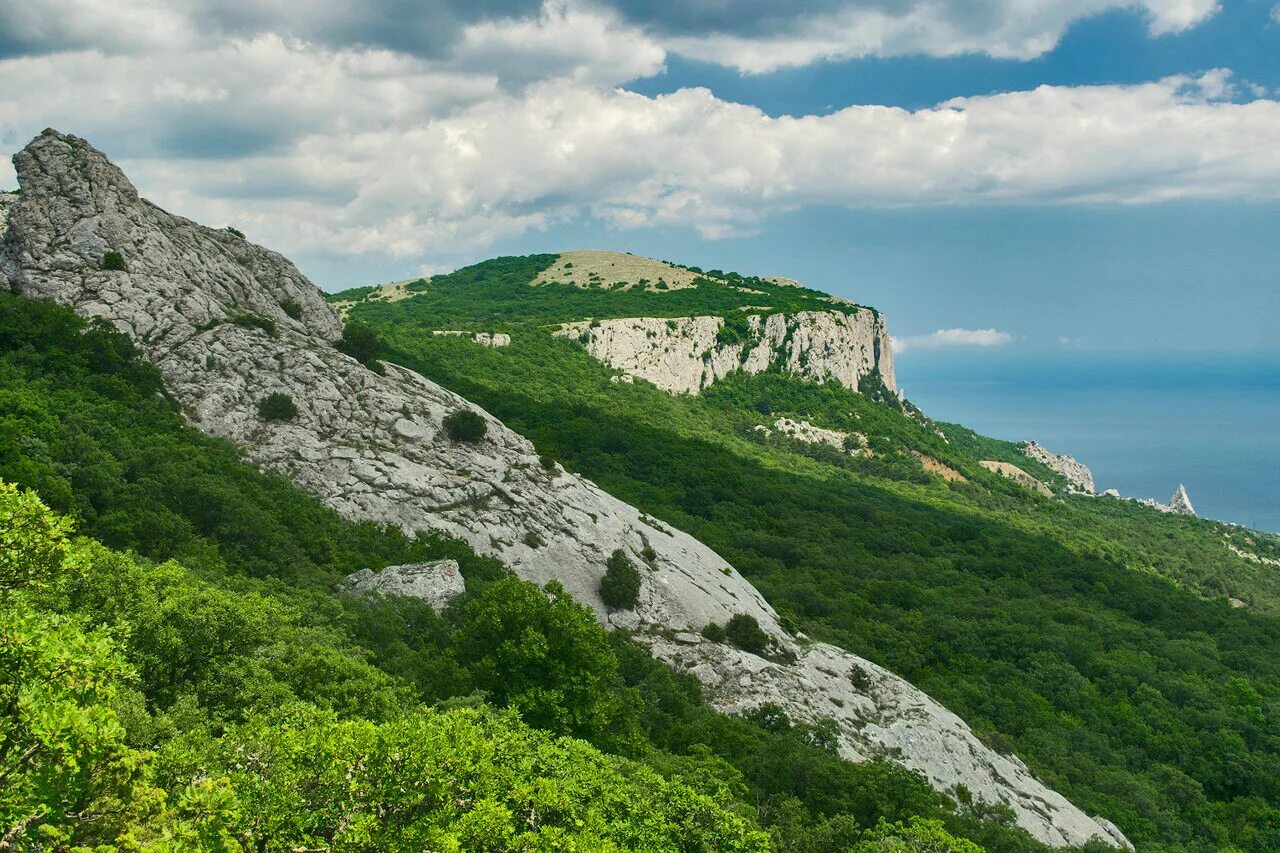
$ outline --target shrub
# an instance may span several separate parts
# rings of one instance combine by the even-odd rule
[[[717,623],[709,623],[702,629],[701,633],[704,638],[712,642],[723,643],[726,639],[726,633],[725,628]]]
[[[348,355],[367,366],[372,367],[382,354],[384,347],[383,343],[374,328],[359,322],[350,322],[344,326],[341,338],[335,345],[338,350]]]
[[[232,226],[226,226],[224,230],[228,233],[236,237],[241,239],[245,239],[245,234],[238,229]]]
[[[127,267],[121,253],[116,251],[109,251],[104,254],[100,267],[101,270],[108,271],[127,271]]]
[[[276,324],[270,319],[251,312],[239,311],[232,314],[231,321],[235,324],[245,328],[257,328],[263,330],[269,335],[275,336],[276,330]]]
[[[281,308],[287,316],[296,320],[300,320],[302,316],[302,309],[300,304],[295,300],[291,298],[287,298],[279,302]]]
[[[291,396],[280,392],[274,392],[259,402],[258,411],[261,418],[268,421],[277,420],[286,421],[291,420],[298,414],[298,410]]]
[[[539,457],[539,462],[542,468],[548,471],[554,471],[557,463],[553,456],[547,453],[542,453]]]
[[[448,436],[455,441],[473,443],[482,440],[487,432],[487,425],[484,419],[476,413],[468,409],[463,409],[451,413],[444,418],[443,425]]]
[[[601,598],[609,608],[619,610],[632,610],[638,602],[641,582],[640,573],[620,549],[614,551],[606,563],[606,571],[600,583],[599,591]]]
[[[736,614],[729,619],[724,629],[726,637],[731,644],[750,653],[763,656],[769,645],[769,637],[760,626],[756,618],[748,614]]]

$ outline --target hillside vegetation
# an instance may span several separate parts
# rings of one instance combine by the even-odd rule
[[[796,629],[889,667],[958,713],[990,744],[1023,757],[1044,780],[1090,813],[1107,815],[1143,850],[1275,850],[1280,843],[1280,662],[1276,656],[1280,583],[1270,566],[1240,558],[1226,547],[1227,528],[1215,522],[1156,513],[1128,502],[1086,497],[1041,497],[982,468],[980,460],[1008,461],[1058,489],[1062,479],[1009,444],[904,413],[839,386],[806,384],[783,374],[731,375],[696,397],[675,397],[642,382],[621,382],[573,341],[552,337],[546,324],[593,317],[733,312],[760,298],[724,288],[657,293],[528,285],[555,256],[498,259],[433,279],[420,293],[397,303],[358,303],[350,316],[378,327],[392,358],[485,406],[547,453],[620,497],[709,543],[743,572]],[[828,429],[866,434],[873,453],[857,455],[760,430],[785,414]],[[513,344],[496,350],[430,333],[443,327],[511,332]],[[923,468],[918,453],[964,476],[951,482]],[[1228,595],[1250,606],[1233,610]]]
[[[654,662],[645,650],[600,628],[590,613],[553,586],[538,591],[457,542],[347,522],[280,478],[263,474],[228,445],[188,428],[128,339],[65,308],[0,294],[0,480],[0,557],[0,838],[17,849],[303,850],[699,850],[877,851],[927,845],[939,850],[1044,850],[999,810],[939,795],[919,777],[887,761],[856,765],[837,759],[829,730],[794,723],[769,707],[743,718],[717,714],[701,703],[698,682]],[[364,598],[335,593],[335,583],[354,570],[445,557],[461,563],[468,592],[442,615],[416,600]]]

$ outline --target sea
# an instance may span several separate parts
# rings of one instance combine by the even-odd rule
[[[1280,534],[1280,353],[1197,353],[1069,352],[1039,353],[955,348],[904,352],[895,358],[896,377],[908,398],[936,420],[959,423],[986,435],[1009,440],[1035,439],[1053,452],[1071,454],[1091,468],[1099,491],[1112,487],[1128,497],[1151,497],[1167,503],[1179,484],[1184,484],[1198,514]]]

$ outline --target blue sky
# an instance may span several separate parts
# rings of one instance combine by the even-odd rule
[[[285,252],[327,289],[439,271],[498,254],[599,246],[750,273],[786,275],[885,310],[904,353],[939,346],[1050,350],[1276,349],[1280,306],[1280,8],[1272,1],[962,0],[931,6],[918,0],[819,0],[804,5],[771,0],[504,0],[227,2],[58,0],[37,4],[0,0],[0,154],[10,154],[46,125],[84,136],[123,165],[144,193],[169,209],[212,224],[235,223],[253,239]]]

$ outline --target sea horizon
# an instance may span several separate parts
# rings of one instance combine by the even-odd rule
[[[1099,491],[1114,487],[1125,497],[1152,498],[1166,503],[1179,485],[1185,485],[1198,515],[1280,534],[1280,351],[1211,352],[1040,352],[1011,349],[976,352],[939,349],[904,352],[895,359],[896,378],[908,398],[936,420],[958,423],[992,437],[1017,441],[1033,439],[1056,453],[1071,455],[1091,468]]]

